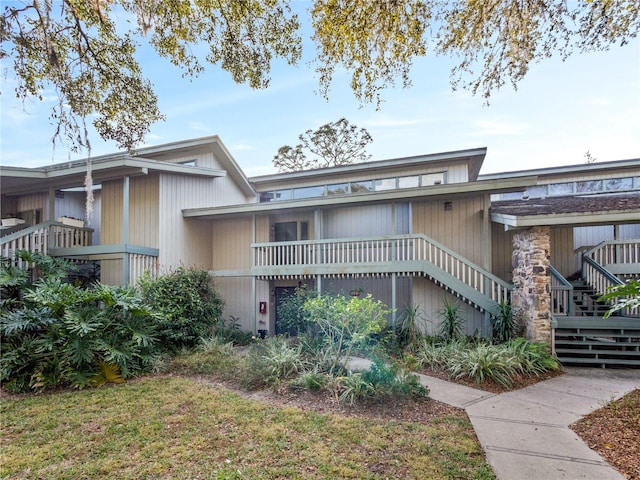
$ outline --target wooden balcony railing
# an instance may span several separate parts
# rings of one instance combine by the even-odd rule
[[[564,278],[553,266],[550,267],[551,277],[551,309],[553,315],[568,316],[574,315],[573,285]]]
[[[81,228],[68,225],[55,221],[47,221],[31,227],[26,228],[14,233],[0,238],[0,255],[7,258],[13,258],[16,251],[21,250],[25,250],[34,253],[48,254],[51,249],[60,248],[70,248],[90,246],[93,229],[87,228]],[[17,265],[22,266],[23,261],[20,259],[15,259]]]
[[[297,272],[313,272],[322,274],[357,272],[363,274],[379,272],[396,273],[422,274],[446,284],[453,277],[457,286],[467,288],[487,297],[496,303],[508,300],[512,286],[499,278],[432,239],[421,234],[379,237],[317,240],[287,242],[253,243],[253,269],[264,272],[267,277],[269,271],[293,274]]]

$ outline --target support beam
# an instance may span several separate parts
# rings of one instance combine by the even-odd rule
[[[129,208],[130,180],[129,176],[125,176],[123,180],[123,210],[122,214],[123,222],[123,236],[122,243],[126,245],[129,243]],[[130,260],[129,256],[126,252],[123,256],[123,284],[128,286],[130,279]]]

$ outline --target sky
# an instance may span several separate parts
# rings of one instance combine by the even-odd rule
[[[367,149],[372,161],[482,147],[489,149],[481,173],[489,173],[585,163],[587,150],[598,161],[640,158],[640,40],[603,52],[573,55],[565,61],[553,58],[534,64],[515,90],[509,84],[493,94],[487,107],[483,98],[464,91],[452,91],[448,76],[455,59],[430,55],[415,62],[410,75],[413,85],[407,89],[398,87],[385,90],[379,111],[374,105],[360,106],[349,88],[350,75],[342,71],[335,75],[328,102],[318,92],[318,77],[308,62],[314,57],[313,44],[305,38],[303,58],[296,68],[277,61],[273,66],[270,87],[265,90],[253,90],[246,85],[235,84],[228,73],[209,63],[206,72],[193,80],[184,79],[178,70],[146,48],[142,49],[139,59],[144,73],[153,83],[165,121],[153,125],[143,145],[155,145],[217,134],[248,176],[275,173],[271,160],[281,145],[296,145],[298,134],[344,117],[351,123],[367,129],[374,139]],[[85,155],[71,154],[63,144],[53,149],[51,139],[54,129],[49,120],[49,109],[54,100],[52,91],[44,91],[44,101],[29,100],[23,105],[13,96],[14,81],[9,70],[2,78],[0,101],[0,164],[27,167],[41,166],[81,158]],[[118,152],[114,142],[103,142],[94,132],[91,138],[93,156]],[[305,22],[307,2],[296,2],[295,7]]]

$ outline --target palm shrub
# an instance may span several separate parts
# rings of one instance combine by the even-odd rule
[[[221,317],[224,303],[219,294],[213,287],[209,274],[206,270],[198,269],[190,269],[181,267],[172,273],[155,278],[148,275],[143,276],[138,283],[143,298],[159,316],[157,322],[157,336],[161,346],[170,351],[177,351],[182,348],[193,348],[197,346],[200,338],[209,336],[216,331],[222,321]]]
[[[460,309],[460,302],[451,303],[445,299],[444,301],[443,308],[439,311],[440,323],[440,327],[439,334],[443,341],[447,342],[455,340],[459,340],[465,338],[465,319],[463,314]]]
[[[511,340],[515,335],[517,326],[514,314],[514,310],[511,304],[503,300],[497,306],[492,316],[493,338],[495,342],[502,343]]]
[[[394,335],[396,351],[402,352],[409,347],[411,348],[416,347],[422,336],[422,315],[420,307],[417,305],[406,305],[396,324]]]
[[[50,387],[68,385],[79,388],[99,385],[109,381],[118,381],[149,369],[155,359],[155,343],[153,323],[149,321],[150,312],[134,289],[126,287],[111,287],[97,283],[86,290],[63,281],[60,276],[42,277],[23,291],[20,305],[12,310],[4,309],[0,315],[0,339],[2,346],[0,357],[0,380],[5,388],[15,391],[39,390]]]

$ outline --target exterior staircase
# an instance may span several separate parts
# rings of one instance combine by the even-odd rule
[[[556,292],[563,291],[565,299],[569,299],[570,305],[565,305],[555,310],[552,321],[554,353],[564,365],[600,366],[604,368],[614,366],[640,368],[640,312],[634,311],[619,312],[606,318],[604,316],[610,306],[606,303],[599,300],[601,292],[614,285],[619,285],[624,283],[613,271],[625,271],[624,279],[640,277],[640,269],[637,262],[638,253],[623,257],[632,261],[624,262],[624,269],[610,261],[602,262],[602,252],[622,246],[629,252],[629,247],[640,250],[638,241],[630,241],[626,244],[619,242],[606,242],[585,253],[583,260],[583,277],[571,283],[560,278]]]

